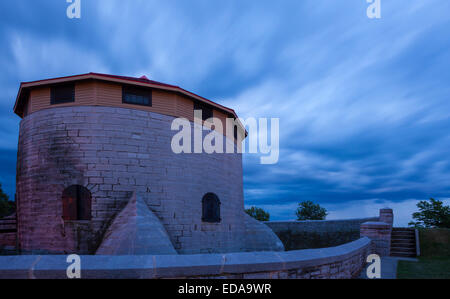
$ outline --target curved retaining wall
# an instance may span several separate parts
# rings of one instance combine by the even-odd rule
[[[147,256],[81,256],[81,278],[91,279],[104,278],[220,278],[242,279],[329,278],[335,278],[346,279],[358,277],[364,267],[366,258],[372,251],[372,241],[365,237],[356,241],[332,248],[293,251],[287,252],[259,252],[218,254]],[[66,256],[5,256],[0,258],[0,278],[53,278],[66,278],[66,271],[69,264],[66,261]]]
[[[378,221],[379,217],[373,217],[369,218],[338,220],[312,221],[296,221],[264,222],[271,228],[284,244],[286,250],[293,250],[317,248],[322,248],[341,245],[358,239],[360,238],[360,227],[362,223],[373,221]]]
[[[92,254],[98,247],[106,230],[114,216],[123,209],[134,191],[140,194],[165,227],[175,249],[183,254],[245,251],[244,213],[236,213],[243,210],[242,154],[174,154],[171,149],[172,137],[179,131],[170,131],[173,117],[145,111],[121,108],[80,106],[46,109],[33,113],[22,120],[20,126],[17,172],[18,232],[19,245],[22,252],[41,253],[65,253]],[[92,221],[63,221],[61,196],[64,189],[75,184],[87,187],[92,193]],[[202,197],[209,192],[214,192],[221,200],[221,223],[213,224],[202,222]],[[233,142],[222,136],[226,142]]]

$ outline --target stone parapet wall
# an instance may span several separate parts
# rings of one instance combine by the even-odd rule
[[[393,210],[389,208],[382,208],[384,209],[380,209],[380,214],[379,221],[382,222],[389,224],[392,228],[393,226],[394,219]]]
[[[389,256],[390,254],[392,226],[387,223],[383,222],[366,222],[361,225],[360,233],[361,237],[367,237],[371,239],[374,245],[374,252],[381,256]]]
[[[303,250],[286,252],[260,252],[217,254],[140,256],[81,256],[81,278],[91,279],[106,278],[218,278],[253,279],[285,279],[334,278],[347,279],[358,277],[365,265],[366,257],[372,253],[372,244],[369,238],[362,238],[356,241],[336,247],[320,249]],[[29,278],[56,278],[65,279],[67,267],[66,256],[0,256],[0,279]]]
[[[275,233],[283,243],[287,251],[288,250],[293,250],[313,248],[321,248],[341,245],[356,240],[360,238],[360,227],[362,223],[370,221],[378,221],[379,217],[373,217],[369,218],[338,220],[312,221],[275,221],[265,222]]]
[[[369,221],[361,224],[360,231],[360,237],[367,237],[371,239],[374,245],[374,250],[378,255],[383,256],[389,256],[391,251],[391,241],[394,218],[393,210],[389,208],[380,209],[379,216],[380,214],[379,221]]]

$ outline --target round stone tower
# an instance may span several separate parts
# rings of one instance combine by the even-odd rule
[[[14,110],[21,118],[17,167],[17,207],[19,248],[25,252],[94,254],[101,243],[105,233],[115,218],[125,207],[134,193],[138,194],[161,222],[175,250],[180,253],[229,252],[243,251],[250,247],[246,238],[246,216],[244,210],[241,154],[174,153],[171,146],[172,140],[177,131],[172,130],[172,121],[180,116],[190,121],[192,133],[195,126],[203,126],[194,122],[194,110],[202,110],[204,116],[222,119],[237,117],[233,110],[216,104],[175,86],[168,85],[142,78],[133,78],[89,73],[85,75],[22,83]],[[216,132],[224,142],[236,144],[232,134],[221,134]],[[275,248],[279,241],[274,239],[274,243],[266,245]],[[261,227],[262,235],[271,234]],[[212,131],[204,130],[203,135]]]

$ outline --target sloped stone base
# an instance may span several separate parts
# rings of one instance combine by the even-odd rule
[[[107,231],[101,245],[97,251],[96,255],[170,255],[177,254],[169,238],[165,229],[159,220],[148,207],[141,197],[134,194],[130,201],[123,211],[117,216]]]

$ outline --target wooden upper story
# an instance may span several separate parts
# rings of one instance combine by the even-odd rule
[[[227,118],[238,119],[234,110],[223,106],[178,87],[150,80],[145,77],[138,78],[91,73],[81,75],[21,83],[14,108],[14,112],[23,119],[28,115],[41,110],[58,107],[79,106],[100,106],[125,108],[142,110],[177,117],[182,117],[194,122],[194,110],[202,110],[204,120],[210,117],[215,117],[221,120],[225,128],[225,122]],[[242,126],[240,123],[241,130],[245,131]]]

